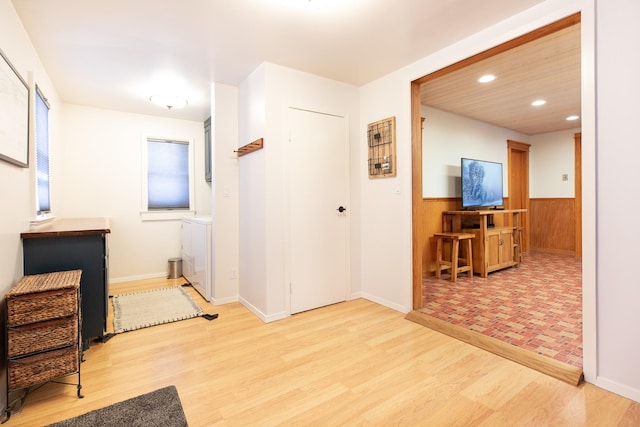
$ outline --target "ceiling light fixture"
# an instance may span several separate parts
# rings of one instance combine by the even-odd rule
[[[149,98],[151,102],[158,106],[169,109],[177,109],[185,107],[189,103],[185,99],[177,96],[167,95],[154,95]]]
[[[567,121],[573,121],[579,119],[579,116],[575,115],[571,115],[566,118]]]
[[[492,81],[495,80],[496,77],[493,75],[489,74],[481,76],[478,80],[478,82],[483,83],[487,83]]]
[[[546,105],[546,101],[542,99],[537,99],[539,100],[535,100],[530,104],[535,107],[544,105],[545,103]]]
[[[319,9],[320,5],[317,1],[307,0],[282,0],[285,6],[294,8],[305,9],[313,11]]]

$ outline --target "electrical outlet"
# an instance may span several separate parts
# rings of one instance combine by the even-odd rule
[[[235,269],[231,269],[230,274],[230,278],[232,279],[236,279],[237,277],[237,273]]]

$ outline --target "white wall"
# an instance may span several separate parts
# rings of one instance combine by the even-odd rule
[[[574,198],[574,134],[581,130],[574,129],[529,136],[509,129],[498,127],[427,106],[422,106],[422,117],[426,117],[423,130],[423,197],[460,197],[460,157],[476,158],[503,163],[504,183],[503,194],[508,197],[508,178],[507,139],[531,144],[530,153],[530,198]],[[562,181],[562,174],[568,174],[568,181]]]
[[[2,265],[0,272],[0,291],[8,291],[21,276],[23,271],[21,233],[30,229],[30,220],[35,219],[35,173],[34,169],[35,153],[33,145],[29,141],[29,167],[25,169],[0,159],[0,253]],[[51,130],[49,136],[52,155],[59,153],[61,141],[59,136],[60,112],[58,95],[10,1],[0,0],[0,48],[17,71],[30,88],[30,132],[33,131],[34,122],[33,118],[34,88],[36,83],[46,95],[51,106],[49,118]],[[60,187],[52,182],[52,198],[60,192]],[[51,169],[52,176],[58,174],[59,170]]]
[[[508,139],[526,143],[530,141],[528,136],[509,129],[499,127],[480,121],[471,119],[427,106],[422,106],[422,117],[426,118],[423,128],[423,160],[422,164],[423,178],[423,197],[461,197],[460,170],[462,157],[479,159],[496,162],[503,164],[503,196],[508,197],[508,182],[507,143]]]
[[[30,211],[30,169],[19,167],[4,161],[0,160],[0,199],[2,203],[0,210],[0,259],[2,259],[2,268],[0,268],[0,289],[4,295],[22,275],[22,252],[19,234],[29,229]],[[29,71],[40,67],[39,59],[31,44],[9,0],[1,0],[0,5],[0,40],[7,41],[12,39],[13,43],[3,43],[0,47],[5,55],[11,62],[23,79],[27,80]]]
[[[637,143],[637,100],[640,95],[640,59],[639,53],[640,29],[636,21],[640,14],[640,2],[633,0],[611,1],[597,0],[597,149],[598,169],[597,192],[598,196],[597,215],[598,260],[597,264],[598,312],[598,384],[634,399],[640,402],[640,370],[637,365],[640,358],[640,340],[637,335],[640,322],[640,287],[633,268],[640,257],[640,249],[637,243],[640,238],[640,228],[634,227],[633,215],[640,210],[640,179],[638,179],[640,147]]]
[[[254,152],[238,159],[239,183],[239,289],[240,301],[253,312],[265,320],[267,309],[267,290],[266,281],[267,263],[266,240],[266,186],[265,177],[266,161],[265,154],[271,141],[267,139],[265,149]],[[239,133],[238,148],[266,136],[266,68],[263,64],[250,75],[239,87]]]
[[[222,304],[238,300],[239,294],[238,276],[239,268],[239,204],[238,159],[234,151],[237,147],[238,135],[238,88],[217,83],[212,86],[212,187],[213,237],[212,241],[213,253],[213,296],[212,301],[215,305]]]
[[[396,116],[396,142],[397,176],[383,179],[368,179],[368,170],[364,168],[360,171],[359,178],[361,186],[361,268],[362,296],[368,299],[403,312],[408,312],[411,308],[411,243],[411,135],[409,79],[406,70],[400,70],[361,88],[360,109],[360,124],[359,143],[360,157],[366,162],[368,153],[366,129],[368,124],[390,117]]]
[[[23,275],[22,245],[19,233],[29,230],[31,220],[35,218],[35,198],[33,190],[35,186],[34,151],[31,145],[29,158],[30,166],[26,168],[18,167],[0,159],[0,295],[4,295]],[[59,151],[60,138],[57,131],[60,121],[58,96],[10,1],[0,0],[0,48],[19,73],[32,89],[35,82],[46,93],[51,105],[51,111],[49,119],[52,130],[50,134],[50,148],[53,154]],[[0,369],[0,408],[6,408],[6,370]],[[0,306],[0,324],[4,330],[5,321],[5,306],[3,302]],[[58,186],[52,183],[52,196],[59,192]],[[31,89],[30,96],[31,110],[33,108],[34,93]],[[0,365],[6,368],[5,360],[1,360]],[[30,126],[34,123],[31,115]],[[52,175],[58,172],[51,170]]]
[[[211,215],[211,189],[204,179],[204,123],[136,114],[65,104],[63,108],[62,136],[63,154],[52,159],[53,167],[58,171],[57,184],[64,190],[53,203],[63,206],[55,211],[57,217],[111,217],[109,273],[111,282],[163,276],[167,274],[167,259],[181,256],[181,224],[179,220],[154,221],[142,221],[140,215],[142,202],[141,169],[144,160],[141,154],[142,142],[146,136],[186,139],[195,142],[195,204],[198,215]]]
[[[29,169],[16,166],[0,160],[0,199],[2,203],[0,207],[0,257],[2,264],[0,271],[0,291],[3,296],[22,275],[23,268],[21,242],[19,234],[29,229],[30,211],[30,174]],[[0,6],[0,40],[15,40],[19,42],[14,45],[2,45],[1,48],[17,70],[26,80],[27,72],[38,60],[24,33],[12,7],[8,1],[1,1]],[[1,408],[6,408],[6,364],[3,359],[1,364],[3,368],[0,372],[0,402]],[[4,330],[6,324],[5,307],[3,302],[1,310],[0,324]]]
[[[289,316],[288,256],[287,251],[289,227],[286,221],[288,217],[288,192],[285,143],[288,139],[287,130],[286,111],[289,106],[346,116],[349,124],[351,143],[357,141],[358,127],[358,90],[352,86],[272,64],[264,63],[240,86],[240,127],[249,131],[241,132],[240,146],[263,136],[265,148],[239,159],[240,181],[240,250],[241,278],[240,293],[241,301],[266,322]],[[349,210],[351,236],[358,238],[359,212],[356,205]],[[351,295],[360,293],[357,271],[351,278]],[[358,193],[358,186],[352,180],[351,194]],[[350,158],[351,165],[357,165],[358,159]],[[358,260],[357,254],[351,259]]]
[[[575,182],[574,135],[581,129],[573,129],[564,131],[552,132],[531,136],[529,141],[531,145],[529,157],[530,167],[529,194],[530,198],[573,198],[575,194]],[[562,180],[563,174],[567,175],[567,181]]]

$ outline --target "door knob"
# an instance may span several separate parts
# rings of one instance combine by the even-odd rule
[[[347,209],[342,206],[339,206],[339,208],[337,208],[337,210],[340,214],[341,213],[347,210]]]

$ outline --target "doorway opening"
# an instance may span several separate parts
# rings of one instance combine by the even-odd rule
[[[424,280],[432,275],[432,262],[434,254],[434,245],[430,238],[438,229],[442,212],[459,209],[459,200],[455,197],[425,197],[423,193],[423,178],[422,109],[421,93],[424,85],[449,74],[458,72],[471,65],[552,34],[580,24],[580,14],[578,13],[535,31],[425,76],[412,82],[411,91],[412,95],[413,187],[413,271],[413,312],[407,317],[420,323],[433,327],[430,323],[419,311],[423,308],[424,294]],[[530,362],[517,360],[522,363],[527,364],[533,368],[570,382],[579,382],[582,370],[570,369],[568,373],[558,373],[559,366],[546,358],[536,354]],[[523,191],[528,191],[528,182],[518,187],[518,191],[512,194],[511,183],[506,205],[512,208],[517,204],[525,204],[517,207],[527,209],[526,220],[524,225],[523,246],[526,250],[531,247],[532,239],[530,235],[532,214],[527,201],[528,195],[520,200]],[[467,331],[458,331],[458,338],[482,347],[475,341],[478,337],[474,335],[470,339]],[[513,350],[510,345],[503,350],[488,349],[515,360],[513,354],[507,354]],[[523,153],[517,152],[509,156],[509,163],[521,160]],[[579,223],[578,212],[579,206],[575,206],[572,210],[577,215],[573,218]],[[579,196],[576,191],[575,200],[570,203],[579,203]],[[579,248],[575,246],[575,255],[580,256]],[[576,224],[574,230],[578,229],[580,224]],[[444,325],[440,324],[436,326],[448,328]],[[493,342],[487,347],[494,347]],[[577,236],[573,242],[578,243]],[[540,366],[548,362],[548,366]],[[576,175],[576,181],[580,178]]]

